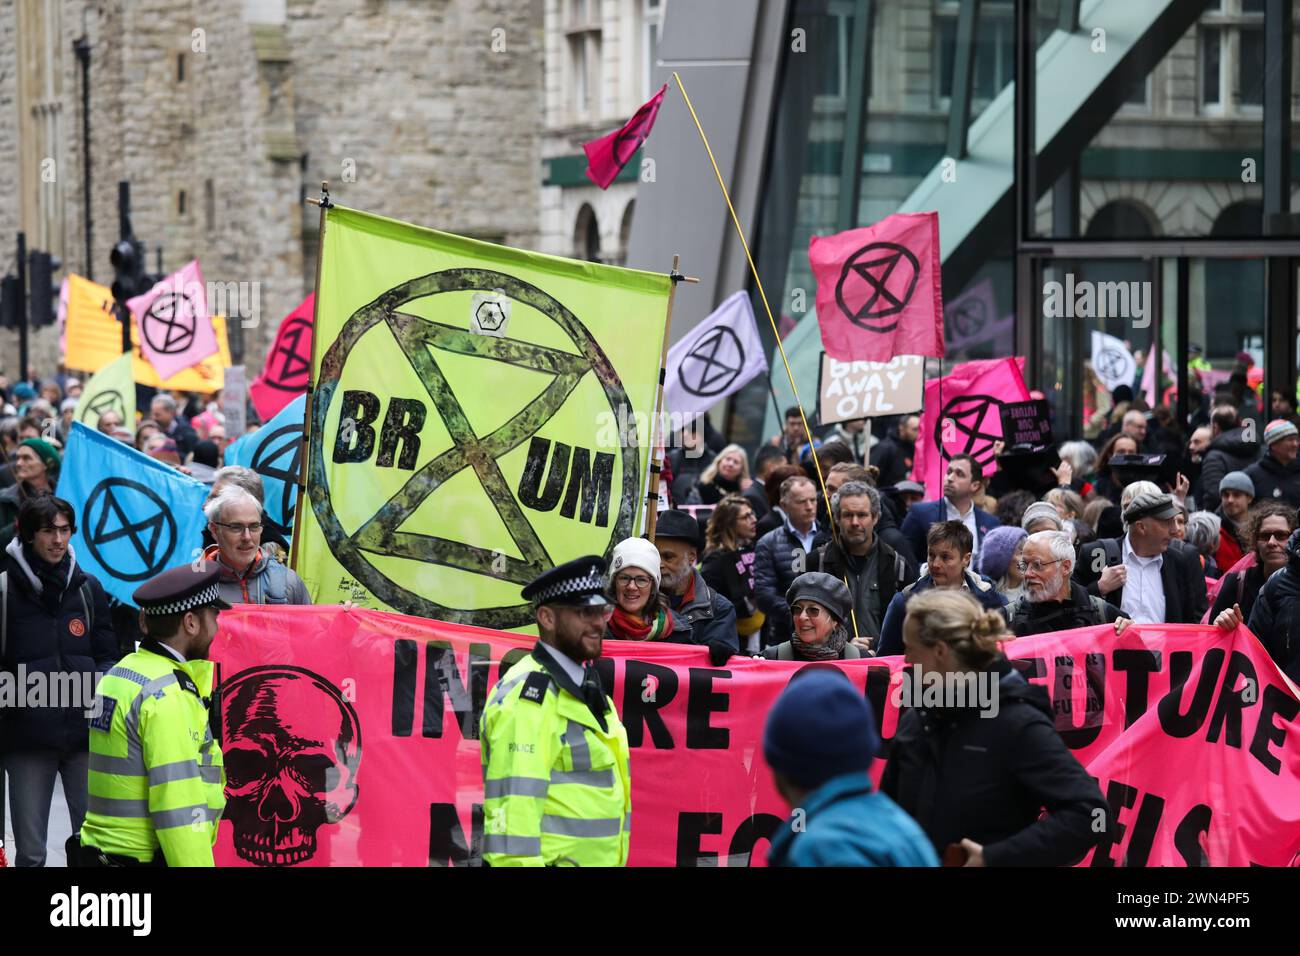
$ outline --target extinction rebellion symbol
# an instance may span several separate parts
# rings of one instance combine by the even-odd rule
[[[163,499],[142,483],[123,478],[108,478],[99,482],[89,494],[82,516],[83,532],[88,548],[95,559],[111,576],[123,581],[143,581],[164,570],[177,542],[177,528],[175,520]]]
[[[904,246],[890,242],[875,242],[861,248],[845,261],[835,292],[836,300],[842,313],[858,327],[868,330],[883,333],[895,330],[898,320],[888,321],[889,317],[897,315],[907,305],[915,291],[921,271],[916,256]],[[862,302],[856,308],[848,302]]]
[[[299,479],[301,466],[302,424],[295,423],[280,428],[270,434],[256,447],[249,466],[266,480],[266,492],[274,492],[274,482],[280,482],[279,502],[281,510],[277,522],[287,525],[291,524],[294,516],[295,493]]]
[[[499,460],[531,439],[527,471],[539,486],[546,457],[534,465],[533,447],[547,448],[551,443],[535,435],[557,414],[586,375],[594,374],[614,415],[629,402],[626,391],[599,344],[572,312],[540,288],[512,276],[484,269],[452,269],[415,278],[385,292],[350,316],[323,359],[312,428],[322,436],[349,356],[366,332],[385,324],[420,379],[451,440],[451,446],[417,469],[411,439],[405,440],[397,464],[414,470],[407,482],[355,531],[345,531],[332,500],[324,448],[333,443],[333,463],[367,461],[378,444],[376,464],[392,466],[397,439],[379,435],[371,424],[353,425],[351,438],[313,442],[309,451],[310,503],[330,549],[339,562],[380,601],[401,612],[449,621],[503,629],[525,626],[534,620],[530,603],[475,608],[448,606],[392,580],[384,570],[397,560],[442,566],[523,585],[557,562],[518,502]],[[454,292],[496,291],[554,321],[573,344],[577,354],[511,338],[482,335],[398,310],[414,300]],[[499,427],[484,436],[478,435],[435,355],[439,352],[498,362],[552,376],[550,384]],[[437,489],[468,470],[472,474],[523,558],[421,532],[404,525]],[[640,493],[639,444],[634,434],[621,446],[622,482],[614,491],[617,512],[605,544],[588,550],[606,552],[632,532],[632,507]],[[414,439],[426,419],[426,402],[392,397],[386,420]],[[356,413],[377,424],[381,398],[368,392],[344,391],[340,415]],[[553,509],[559,493],[557,467],[566,468],[569,449],[558,442],[544,489],[537,494],[550,503],[527,502],[535,510]],[[551,547],[573,547],[572,536],[551,539]],[[530,475],[524,474],[520,488],[527,486]]]
[[[745,351],[739,338],[731,328],[719,326],[704,336],[681,361],[678,370],[679,381],[686,391],[701,397],[708,397],[724,393],[735,380],[745,366]]]
[[[110,411],[116,412],[119,416],[125,418],[125,401],[122,395],[116,390],[107,390],[95,396],[84,408],[81,417],[82,422],[95,421],[104,414]]]
[[[310,368],[310,345],[313,323],[301,317],[295,317],[284,329],[280,335],[278,344],[268,364],[270,372],[263,380],[265,384],[284,391],[301,392],[307,387]]]
[[[995,459],[995,443],[1003,439],[1001,427],[1001,410],[1003,403],[998,399],[984,395],[965,395],[952,400],[945,405],[934,432],[934,441],[944,460],[950,459],[954,454],[969,454],[985,467]],[[945,422],[951,420],[956,443],[945,443],[943,437]]]
[[[141,319],[142,333],[146,341],[154,351],[163,354],[179,354],[189,349],[193,343],[196,331],[196,320],[192,300],[185,293],[165,292],[155,298]]]

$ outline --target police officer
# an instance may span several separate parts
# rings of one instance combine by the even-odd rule
[[[555,567],[523,587],[522,597],[533,602],[540,638],[530,656],[517,662],[495,686],[483,714],[480,734],[485,790],[484,861],[491,866],[620,866],[626,864],[629,848],[630,800],[629,751],[625,729],[600,683],[594,664],[601,654],[603,635],[612,610],[604,595],[605,561],[590,555]]]
[[[94,717],[91,721],[88,812],[80,834],[80,863],[87,866],[214,866],[213,847],[225,801],[222,753],[210,730],[209,713],[213,671],[207,655],[217,631],[218,612],[231,606],[219,597],[220,569],[215,563],[204,561],[163,572],[136,590],[132,598],[141,611],[141,629],[146,635],[138,651],[121,660],[99,683]]]

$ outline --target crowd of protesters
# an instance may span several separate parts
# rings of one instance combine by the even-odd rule
[[[664,460],[663,481],[669,502],[646,537],[617,542],[609,563],[607,639],[700,644],[716,667],[736,656],[813,663],[901,653],[916,668],[988,679],[1000,699],[997,719],[985,721],[913,708],[903,714],[878,792],[864,779],[880,740],[864,730],[862,698],[820,678],[793,682],[769,716],[763,748],[791,805],[823,808],[805,832],[776,835],[771,856],[778,862],[887,862],[926,865],[952,858],[971,864],[1065,864],[1079,859],[1100,838],[1092,820],[1106,806],[1096,786],[1055,732],[1047,696],[1008,661],[1002,647],[1018,637],[1104,624],[1120,634],[1131,624],[1213,622],[1227,630],[1246,622],[1288,676],[1300,680],[1300,548],[1300,460],[1295,403],[1273,402],[1288,413],[1265,423],[1244,395],[1198,408],[1185,440],[1171,415],[1153,413],[1121,385],[1107,414],[1090,423],[1091,439],[1041,448],[1002,448],[947,457],[937,498],[913,478],[920,419],[914,414],[892,419],[879,440],[864,420],[809,433],[797,407],[786,412],[782,431],[751,454],[708,426],[683,432]],[[104,672],[137,637],[92,576],[78,569],[70,542],[77,516],[57,494],[59,467],[79,383],[71,379],[3,389],[0,531],[14,623],[24,634],[7,646],[0,666],[53,667],[63,618],[80,611],[95,628],[85,654],[63,658],[88,672]],[[217,407],[158,394],[134,429],[112,412],[101,416],[98,430],[211,484],[203,553],[223,568],[222,597],[232,602],[309,604],[304,582],[285,565],[283,533],[264,518],[260,477],[246,468],[222,467],[227,437]],[[41,865],[53,778],[63,776],[75,820],[84,813],[86,736],[82,725],[49,714],[43,726],[4,725],[0,743],[14,796],[19,863]],[[863,842],[861,825],[869,815],[879,838]],[[824,739],[826,752],[809,759],[807,746]]]
[[[33,384],[0,382],[0,439],[5,453],[0,464],[0,608],[0,672],[80,679],[104,674],[143,639],[135,610],[109,596],[99,580],[80,566],[71,539],[78,525],[72,504],[58,496],[59,473],[82,383],[70,377]],[[304,582],[286,564],[287,540],[264,516],[262,478],[248,467],[222,465],[228,438],[217,400],[190,397],[184,404],[168,393],[152,395],[147,416],[131,428],[115,410],[99,415],[98,431],[198,479],[212,488],[204,509],[204,540],[193,544],[221,569],[221,597],[231,603],[310,604]],[[88,698],[55,706],[0,709],[0,808],[4,808],[6,785],[15,845],[12,861],[21,867],[45,865],[49,819],[56,778],[61,781],[74,833],[79,829],[87,810]]]

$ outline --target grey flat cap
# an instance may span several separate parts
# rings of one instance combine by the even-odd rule
[[[786,596],[787,602],[792,605],[801,600],[810,600],[826,608],[841,624],[848,619],[852,602],[851,594],[844,582],[825,572],[806,572],[795,579],[788,590]]]

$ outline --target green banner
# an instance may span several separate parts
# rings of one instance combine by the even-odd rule
[[[125,353],[96,372],[85,385],[74,412],[74,420],[82,422],[92,429],[97,429],[100,416],[109,410],[120,414],[123,426],[134,432],[136,424],[135,417],[135,383],[133,377],[133,357],[131,353]]]
[[[552,257],[450,235],[335,206],[326,211],[314,334],[313,380],[306,502],[294,532],[295,564],[318,604],[350,599],[364,606],[501,629],[531,627],[533,618],[519,588],[544,570],[585,553],[609,554],[616,542],[642,531],[650,420],[654,409],[670,284],[668,276]]]

